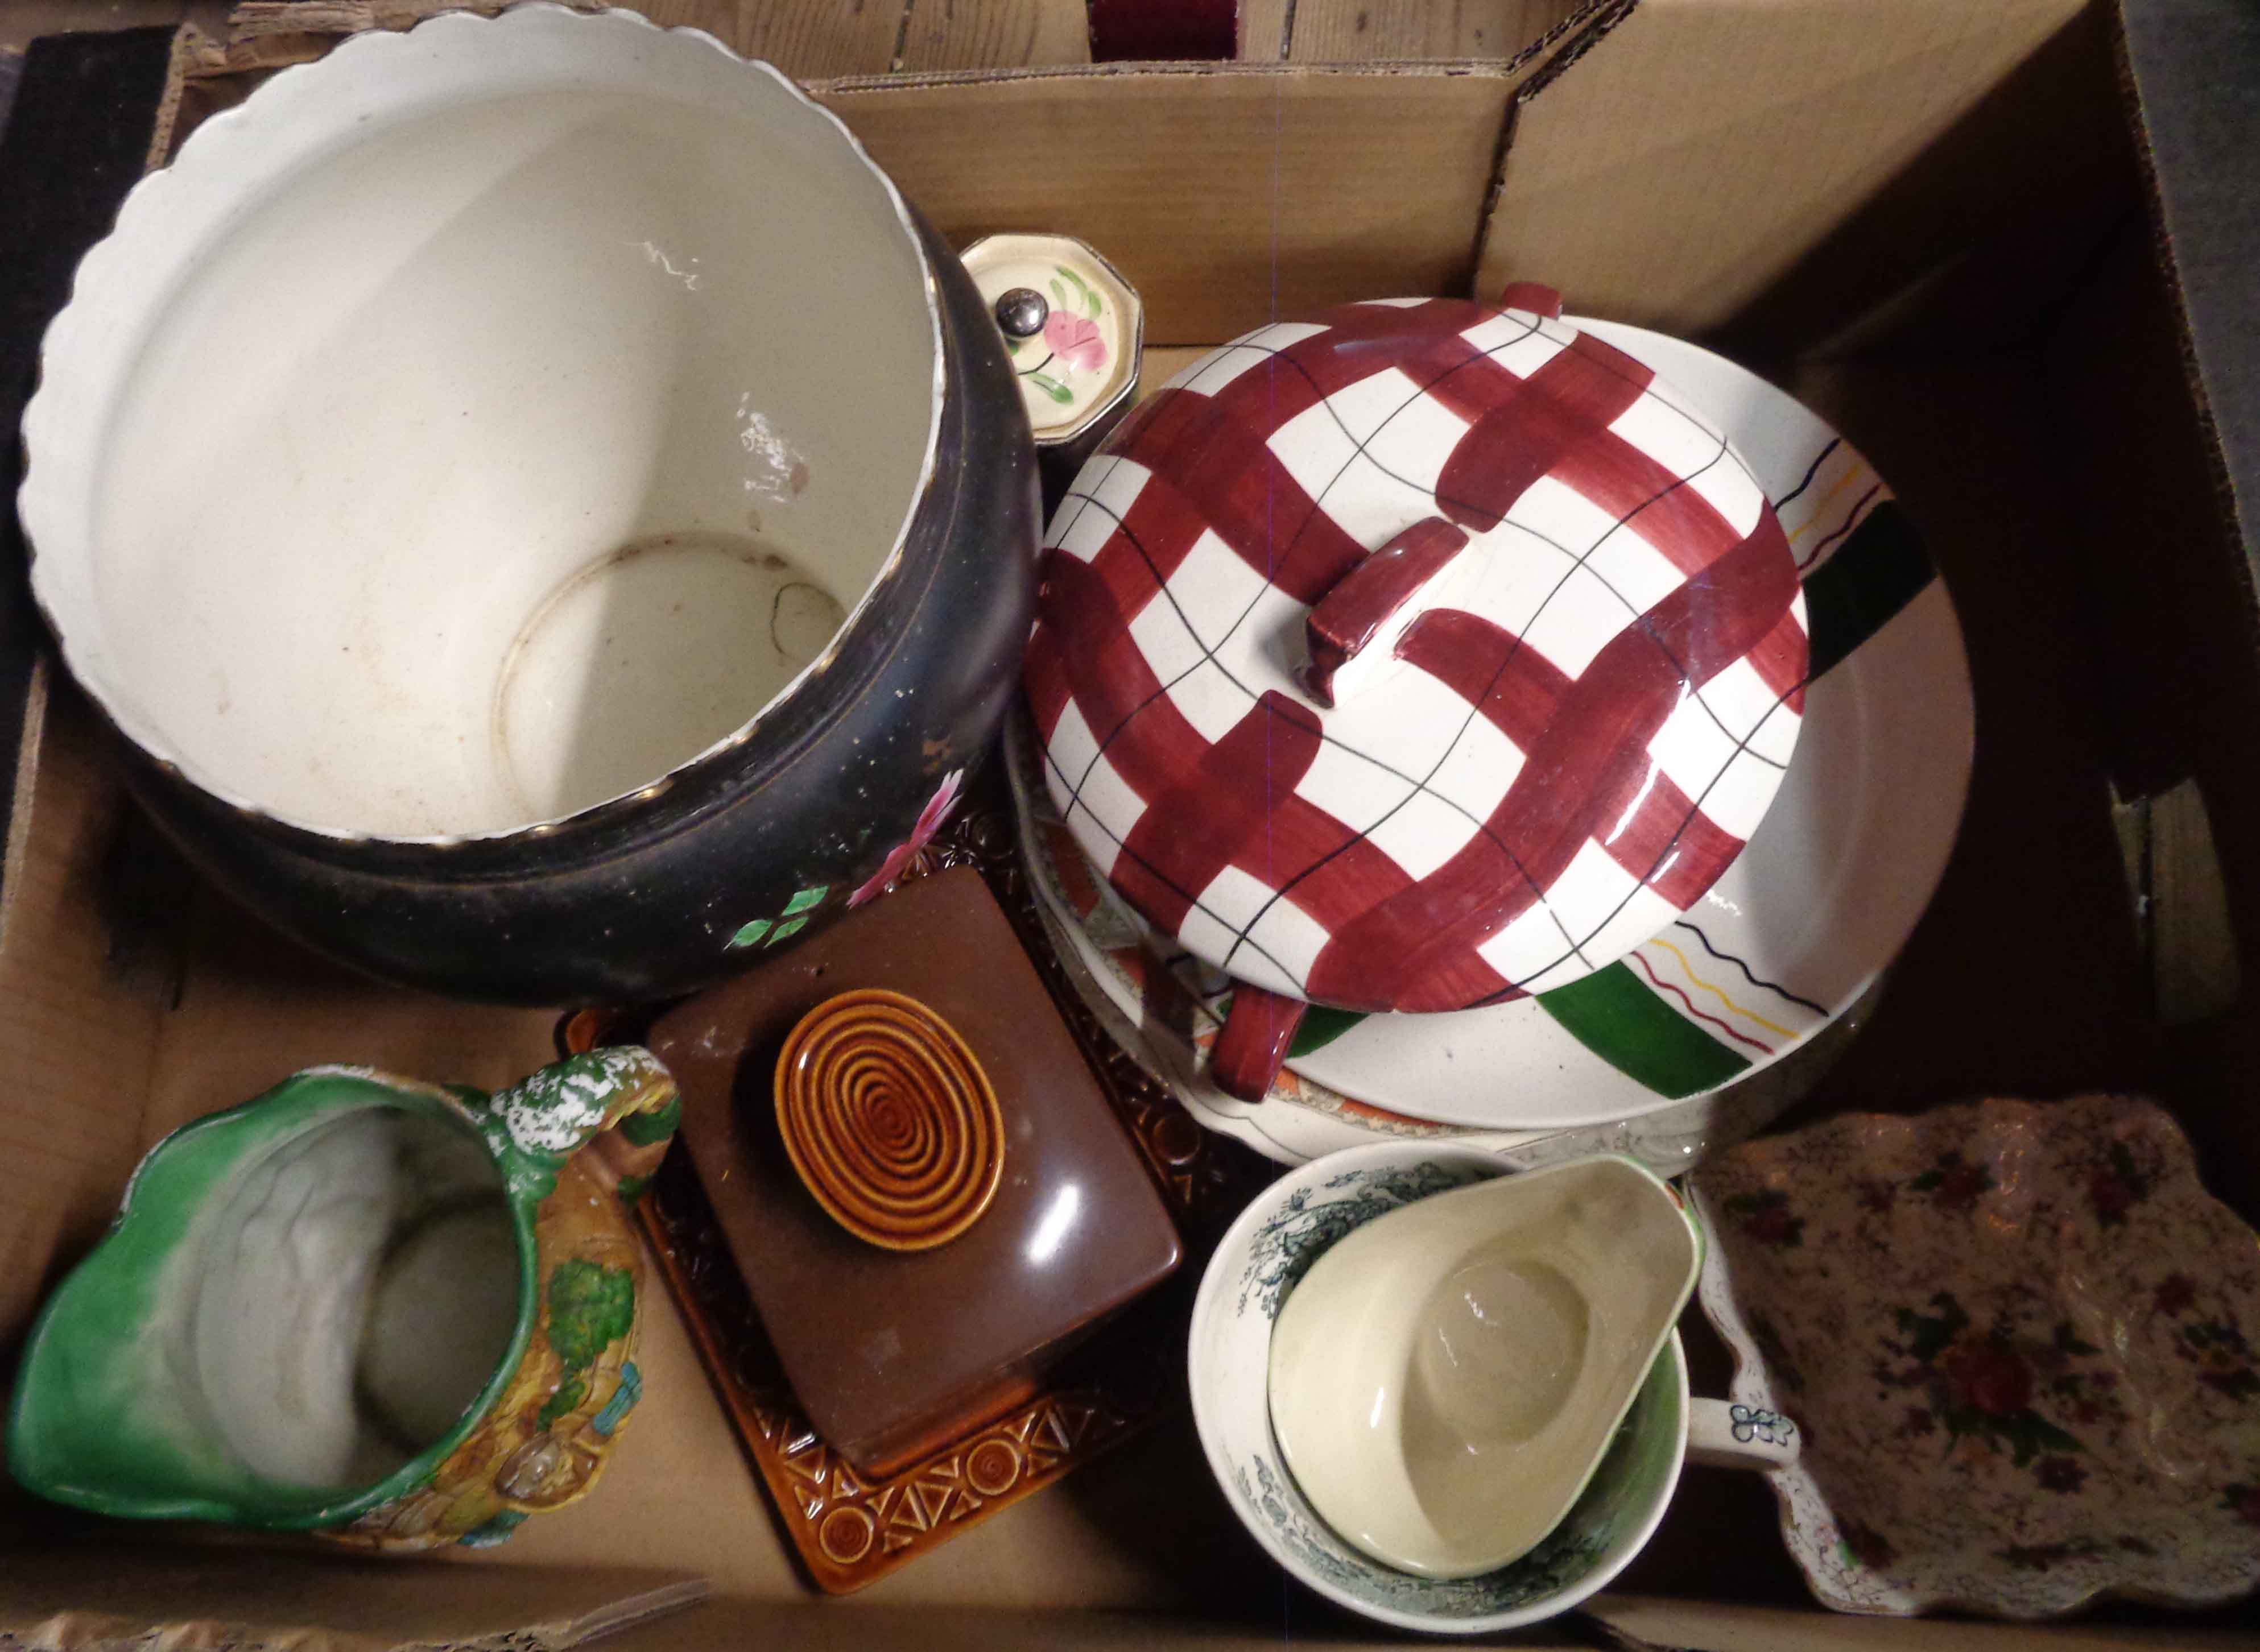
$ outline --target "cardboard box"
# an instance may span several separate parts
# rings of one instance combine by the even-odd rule
[[[1202,345],[1334,300],[1550,281],[1571,308],[1718,341],[1823,410],[1892,478],[1942,568],[1967,633],[1978,711],[1978,760],[1961,844],[1870,1028],[1801,1114],[2127,1086],[2161,1095],[2195,1137],[2217,1193],[2260,1216],[2260,1116],[2249,1101],[2260,1030],[2252,990],[2192,1025],[2163,1025],[2113,823],[2113,797],[2200,794],[2223,864],[2189,912],[2246,984],[2260,972],[2260,649],[2207,390],[2184,360],[2232,361],[2178,303],[2178,245],[2153,239],[2142,125],[2160,51],[2206,22],[2234,28],[2235,0],[2163,6],[2171,30],[2077,0],[1598,0],[1516,61],[1375,67],[1127,66],[830,82],[817,89],[952,241],[1025,228],[1077,233],[1109,253],[1146,296],[1152,384]],[[1183,1416],[848,1601],[820,1599],[801,1583],[669,1303],[656,1298],[646,1329],[647,1401],[598,1491],[486,1555],[379,1564],[252,1539],[106,1523],[0,1491],[0,1646],[81,1646],[155,1636],[178,1646],[563,1645],[712,1591],[704,1606],[622,1630],[626,1646],[1234,1646],[1388,1638],[1290,1586],[1232,1518]],[[1,1359],[19,1342],[38,1300],[99,1234],[138,1156],[167,1130],[321,1060],[496,1085],[547,1058],[549,1016],[448,1004],[368,985],[297,953],[194,883],[132,815],[91,715],[47,665],[28,673],[0,955]],[[2260,1643],[2236,1607],[2190,1618],[2118,1605],[2049,1627],[1841,1619],[1809,1604],[1758,1481],[1693,1470],[1658,1539],[1590,1615],[1527,1636],[1535,1645],[1973,1649]],[[160,39],[127,61],[54,45],[26,67],[44,112],[111,121],[103,166],[132,165],[232,89],[207,81],[178,97],[189,55]],[[68,199],[27,189],[20,139],[0,163],[0,221],[73,228]],[[61,301],[28,258],[13,314]],[[1720,1350],[1691,1318],[1699,1384],[1724,1382]]]

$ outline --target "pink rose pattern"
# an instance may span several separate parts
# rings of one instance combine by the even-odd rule
[[[921,811],[909,837],[890,853],[876,872],[849,896],[848,905],[852,910],[885,892],[920,851],[949,819],[960,799],[963,770],[958,769],[948,774]]]
[[[1070,369],[1096,370],[1106,360],[1104,340],[1095,322],[1084,319],[1062,310],[1054,309],[1045,324],[1042,337],[1056,358]]]
[[[1073,405],[1077,393],[1066,381],[1075,372],[1096,372],[1107,365],[1108,352],[1098,322],[1105,310],[1101,295],[1068,267],[1060,264],[1049,283],[1053,301],[1041,336],[1043,359],[1024,367],[1015,360],[1016,374],[1063,408]],[[1033,347],[1036,340],[1005,337],[1007,350],[1017,359]]]
[[[2260,1462],[2244,1443],[2260,1413],[2260,1276],[2249,1233],[2199,1189],[2187,1146],[2163,1114],[2144,1102],[2095,1098],[2045,1107],[2009,1102],[1942,1110],[1920,1122],[1847,1119],[1730,1151],[1695,1175],[1718,1246],[1704,1298],[1741,1356],[1734,1398],[1788,1411],[1808,1430],[1808,1457],[1834,1468],[1785,1477],[1784,1533],[1824,1600],[1856,1610],[1907,1612],[1944,1599],[2048,1613],[2130,1580],[2201,1599],[2260,1579],[2260,1549],[2234,1535],[2260,1527]],[[2148,1479],[2136,1446],[2148,1396],[2164,1395],[2221,1449],[2186,1485]],[[2075,1275],[2081,1292],[2059,1295],[2060,1278]]]

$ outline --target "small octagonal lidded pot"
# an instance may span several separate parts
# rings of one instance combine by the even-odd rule
[[[1084,851],[1141,916],[1240,983],[1212,1058],[1218,1084],[1250,1100],[1266,1093],[1309,1002],[1364,1012],[1454,1012],[1558,987],[1610,964],[1684,913],[1731,864],[1770,804],[1795,745],[1808,652],[1798,565],[1769,499],[1725,437],[1640,361],[1563,322],[1556,294],[1524,284],[1495,306],[1450,299],[1378,300],[1257,330],[1196,362],[1123,421],[1084,469],[1050,523],[1026,679],[1054,799]]]
[[[1142,303],[1135,290],[1107,259],[1082,240],[1062,235],[1010,233],[987,236],[966,247],[960,257],[1002,333],[1032,429],[1047,509],[1055,508],[1081,467],[1124,417],[1137,389],[1143,347]]]

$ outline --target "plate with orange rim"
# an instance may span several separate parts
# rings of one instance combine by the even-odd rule
[[[1934,892],[1959,827],[1974,738],[1974,715],[1961,632],[1949,599],[1892,490],[1831,425],[1777,388],[1700,346],[1624,324],[1573,320],[1670,377],[1732,440],[1767,489],[1801,565],[1814,654],[1799,749],[1773,805],[1741,855],[1696,908],[1613,966],[1558,991],[1455,1015],[1363,1016],[1313,1010],[1277,1084],[1261,1104],[1236,1103],[1206,1081],[1205,1067],[1231,983],[1154,936],[1091,870],[1049,807],[1024,730],[1007,741],[1025,852],[1048,921],[1087,990],[1114,1012],[1109,1025],[1207,1122],[1287,1163],[1383,1135],[1473,1134],[1519,1157],[1608,1146],[1682,1170],[1708,1144],[1756,1129],[1806,1091],[1851,1035]]]

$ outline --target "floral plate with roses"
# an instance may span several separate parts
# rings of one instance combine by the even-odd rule
[[[1733,1399],[1784,1412],[1804,1428],[1807,1446],[1799,1466],[1773,1475],[1786,1543],[1822,1603],[1847,1612],[1901,1615],[1947,1606],[2014,1619],[2056,1615],[2105,1593],[2173,1606],[2215,1605],[2260,1584],[2260,1236],[2203,1190],[2189,1143],[2165,1111],[2137,1098],[2098,1096],[2047,1104],[1990,1100],[1911,1117],[1850,1115],[1730,1150],[1694,1173],[1691,1189],[1712,1237],[1699,1297],[1738,1360]]]

